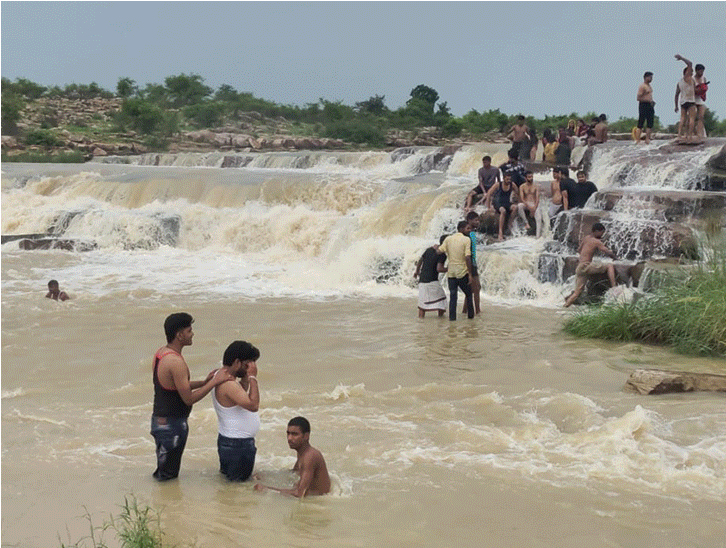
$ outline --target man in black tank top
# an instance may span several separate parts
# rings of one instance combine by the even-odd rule
[[[181,354],[183,347],[192,344],[193,333],[192,328],[193,318],[188,313],[175,313],[166,318],[164,327],[168,344],[157,351],[153,361],[154,402],[151,420],[151,433],[156,443],[157,468],[153,474],[154,478],[161,482],[178,476],[188,433],[187,419],[194,404],[205,396],[217,385],[233,378],[228,372],[221,370],[212,370],[204,381],[190,381],[190,373],[188,367]]]

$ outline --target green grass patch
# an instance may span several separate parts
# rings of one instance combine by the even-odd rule
[[[1,156],[1,162],[38,163],[85,163],[84,153],[77,151],[74,152],[49,153],[37,152],[25,152],[15,155],[8,155],[4,153]]]
[[[584,308],[567,320],[563,327],[566,332],[579,337],[596,338],[618,341],[640,341],[648,343],[666,345],[683,354],[726,357],[726,255],[722,252],[715,258],[693,270],[676,274],[669,281],[665,278],[655,292],[633,303],[617,304],[606,304]]]
[[[85,516],[89,524],[89,534],[73,543],[66,544],[59,538],[60,548],[109,548],[109,546],[118,546],[122,548],[162,548],[166,546],[163,542],[159,513],[147,506],[140,505],[134,496],[126,496],[118,516],[114,517],[100,526],[95,526],[88,511]],[[105,539],[109,533],[114,534],[116,542],[109,545]]]

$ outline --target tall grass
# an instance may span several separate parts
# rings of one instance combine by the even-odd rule
[[[641,341],[649,343],[669,345],[679,353],[726,357],[726,253],[721,246],[707,262],[686,273],[682,272],[664,281],[661,287],[653,293],[633,303],[611,304],[589,307],[578,312],[565,323],[564,331],[576,336],[621,341]]]
[[[159,513],[147,506],[140,506],[134,496],[127,496],[118,516],[100,526],[94,526],[90,515],[87,511],[85,516],[89,523],[90,530],[89,535],[80,539],[72,544],[66,544],[60,541],[60,548],[110,548],[110,546],[118,546],[122,548],[163,548],[161,527]],[[115,534],[116,542],[110,545],[106,542],[105,537],[109,530]]]

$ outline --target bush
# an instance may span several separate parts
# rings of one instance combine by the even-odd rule
[[[464,128],[464,124],[462,120],[457,118],[450,118],[442,127],[442,135],[445,137],[455,137],[459,136],[462,132]]]
[[[373,146],[383,146],[385,143],[385,131],[374,123],[368,120],[358,120],[349,121],[340,121],[329,123],[326,127],[325,133],[327,137],[345,140],[354,143],[364,144],[369,144]]]
[[[85,163],[84,154],[78,150],[71,152],[63,152],[55,154],[31,152],[24,152],[16,155],[10,156],[4,153],[2,155],[1,162],[8,162],[33,163]]]
[[[682,272],[664,284],[653,294],[629,304],[612,304],[587,308],[577,313],[565,323],[564,330],[576,336],[621,341],[639,340],[643,342],[668,345],[684,354],[726,356],[726,272],[726,253],[720,251],[717,257],[689,273]]]
[[[116,118],[117,123],[122,127],[128,126],[142,134],[148,135],[157,132],[163,132],[166,116],[160,107],[147,100],[139,98],[134,98],[124,101],[121,109]]]
[[[18,131],[17,122],[20,120],[22,111],[25,107],[25,102],[21,95],[11,92],[3,90],[1,100],[1,108],[2,112],[1,121],[1,127],[2,135],[17,135]]]
[[[217,101],[211,101],[185,107],[183,110],[184,115],[195,124],[198,128],[208,128],[220,125],[227,107],[225,103]]]
[[[25,144],[31,146],[33,145],[42,146],[46,148],[50,148],[63,145],[63,141],[51,131],[47,129],[30,129],[25,137]]]

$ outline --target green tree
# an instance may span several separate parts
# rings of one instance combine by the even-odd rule
[[[208,128],[218,126],[221,122],[227,107],[226,103],[218,101],[209,101],[202,103],[188,106],[183,109],[184,115],[189,119],[193,121],[197,127],[204,128]]]
[[[140,133],[148,135],[157,132],[164,132],[165,114],[159,106],[147,100],[140,98],[132,98],[124,101],[117,120],[122,127],[128,126]]]
[[[1,129],[2,135],[17,135],[18,131],[17,122],[20,120],[22,111],[25,107],[25,99],[20,95],[11,91],[6,91],[5,78],[3,80],[1,99]]]
[[[128,98],[137,92],[138,88],[135,81],[128,77],[123,77],[118,80],[116,89],[117,91],[117,95],[122,98]]]
[[[440,97],[437,91],[430,87],[421,84],[412,89],[410,93],[411,99],[408,100],[407,104],[413,101],[418,100],[430,106],[431,113],[433,113],[434,106]]]
[[[220,101],[232,103],[236,102],[239,94],[231,85],[227,84],[222,84],[218,89],[214,96],[215,100]]]
[[[377,115],[383,115],[388,110],[384,103],[385,96],[375,95],[364,101],[355,104],[355,109],[360,113],[365,113]]]
[[[147,83],[144,89],[138,92],[139,98],[146,100],[163,107],[167,107],[168,99],[167,90],[164,86],[157,84]]]
[[[212,93],[213,89],[203,84],[203,77],[196,74],[187,75],[183,73],[182,74],[165,78],[165,85],[172,107],[179,108],[200,103]]]
[[[26,99],[33,100],[38,99],[49,89],[25,78],[18,78],[13,82],[6,78],[2,78],[2,88],[3,92],[9,91],[25,97]]]

